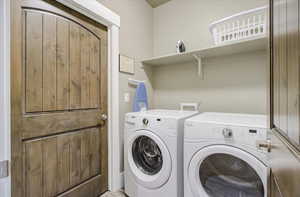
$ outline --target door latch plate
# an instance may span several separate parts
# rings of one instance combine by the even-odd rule
[[[4,178],[9,176],[9,161],[7,160],[5,161],[0,161],[0,178]]]

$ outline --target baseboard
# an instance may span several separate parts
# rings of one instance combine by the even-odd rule
[[[112,186],[109,188],[111,192],[116,192],[125,190],[124,189],[124,172],[120,172],[117,178],[115,178],[113,182],[114,182]]]
[[[123,190],[125,186],[124,183],[124,172],[121,172],[119,176],[120,177],[119,182],[119,190]]]

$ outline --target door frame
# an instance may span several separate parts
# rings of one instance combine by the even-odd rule
[[[120,162],[119,119],[119,39],[120,17],[116,14],[95,0],[86,1],[84,0],[55,0],[62,4],[108,27],[108,114],[109,118],[108,123],[108,182],[109,190],[114,191],[120,190],[123,186],[123,177],[120,171]],[[0,144],[3,144],[4,149],[0,148],[0,156],[4,154],[5,158],[0,158],[1,159],[6,159],[11,160],[11,136],[10,138],[11,131],[10,126],[11,124],[10,115],[10,68],[10,5],[10,0],[4,0],[3,5],[5,18],[0,23],[1,30],[3,30],[0,35],[4,42],[4,51],[1,51],[0,61],[3,66],[3,72],[0,72],[0,96],[0,104],[3,109],[0,113],[0,124],[4,126],[1,132]],[[1,185],[0,187],[2,190],[2,182],[4,191],[4,197],[11,197],[11,181],[9,176],[8,178],[0,180]]]
[[[0,44],[3,40],[3,48],[1,45],[0,54],[0,110],[0,160],[10,160],[10,140],[11,142],[10,133],[10,65],[10,6],[10,0],[3,0],[0,4]],[[10,177],[6,177],[8,178],[0,179],[0,189],[1,193],[3,192],[4,197],[10,196]]]

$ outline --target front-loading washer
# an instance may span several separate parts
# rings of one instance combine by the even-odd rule
[[[236,114],[222,113],[207,113],[203,113],[188,119],[185,122],[184,145],[184,197],[268,197],[269,177],[270,171],[268,166],[267,157],[267,150],[261,149],[257,146],[258,142],[266,141],[268,137],[266,126],[267,122],[266,116],[262,115]]]
[[[197,112],[185,111],[163,110],[148,110],[150,111],[131,113],[126,114],[125,123],[124,148],[125,188],[125,193],[131,197],[161,197],[166,196],[179,197],[183,197],[183,133],[184,121],[185,119],[197,114]]]

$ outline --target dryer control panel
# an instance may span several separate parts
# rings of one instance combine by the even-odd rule
[[[268,132],[267,134],[267,129],[261,128],[236,126],[226,125],[219,125],[206,123],[189,122],[185,124],[185,140],[197,141],[199,140],[203,141],[208,140],[213,140],[230,142],[239,143],[256,147],[256,142],[258,141],[267,140]]]

